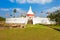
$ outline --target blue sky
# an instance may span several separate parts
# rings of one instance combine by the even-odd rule
[[[0,0],[0,16],[5,17],[11,17],[9,16],[15,14],[13,13],[13,9],[17,8],[15,9],[17,9],[16,17],[20,16],[22,13],[27,13],[29,9],[30,5],[32,8],[33,12],[36,12],[36,16],[45,17],[47,16],[46,12],[52,12],[57,10],[60,9],[60,0]],[[42,10],[44,13],[41,13]],[[5,15],[8,14],[8,16]]]

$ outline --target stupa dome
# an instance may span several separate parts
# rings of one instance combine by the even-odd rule
[[[34,16],[34,13],[32,11],[31,5],[28,12],[27,11],[27,16]]]

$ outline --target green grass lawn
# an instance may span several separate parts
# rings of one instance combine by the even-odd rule
[[[60,28],[60,25],[55,25],[57,26],[51,26],[54,28]]]
[[[60,40],[60,32],[50,28],[42,25],[26,25],[27,28],[16,28],[3,30],[0,30],[0,40]]]

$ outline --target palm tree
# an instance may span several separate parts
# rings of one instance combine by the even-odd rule
[[[14,14],[14,19],[15,17],[15,13],[18,11],[15,9],[13,10]]]
[[[40,17],[43,17],[43,13],[45,12],[41,11],[40,13]]]

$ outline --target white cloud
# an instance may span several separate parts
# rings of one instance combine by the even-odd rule
[[[18,13],[26,13],[26,11],[21,9],[22,8],[16,8]]]
[[[16,0],[17,3],[26,3],[26,0]]]
[[[10,10],[14,11],[12,10],[16,9],[17,11],[17,13],[22,13],[26,12],[26,11],[20,8],[11,8]]]
[[[17,11],[15,15],[16,17],[20,17],[21,15],[25,15],[26,13],[26,11],[20,8],[13,8],[11,9],[12,11],[11,12],[13,16],[13,11],[14,9],[18,10]]]
[[[28,3],[37,3],[44,4],[52,2],[52,0],[27,0]]]
[[[60,6],[58,7],[53,7],[49,9],[48,8],[46,12],[53,12],[57,10],[60,10]]]
[[[52,2],[52,0],[16,0],[16,2],[19,3],[35,3],[40,4],[44,4]],[[11,0],[9,1],[14,2],[15,0]]]
[[[1,8],[0,10],[5,11],[9,11],[9,9],[7,8]]]
[[[23,13],[27,11],[20,9],[22,8],[0,8],[0,11],[6,11],[4,12],[11,11],[11,12],[15,9],[16,9],[18,13]]]
[[[14,1],[15,0],[11,0],[9,1],[13,3]]]

